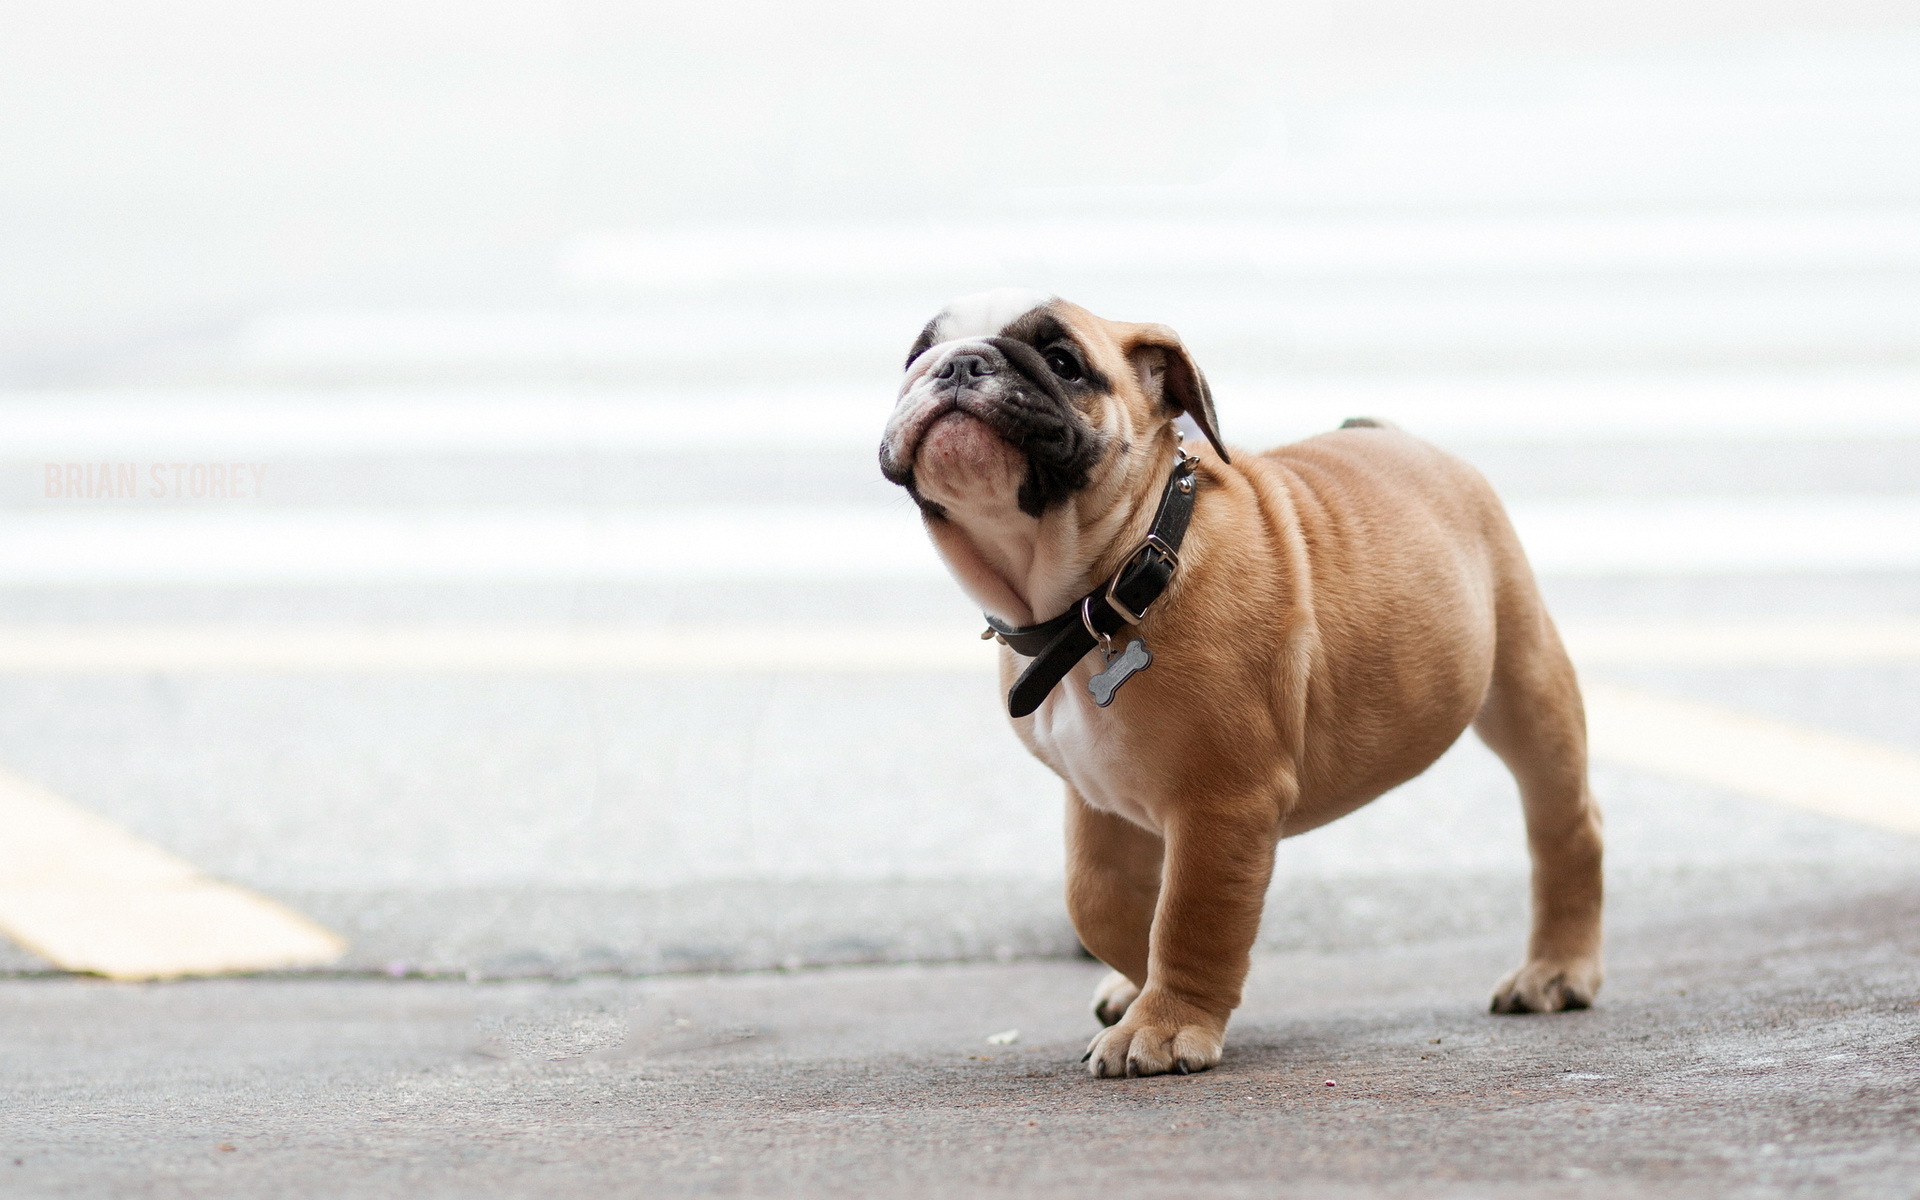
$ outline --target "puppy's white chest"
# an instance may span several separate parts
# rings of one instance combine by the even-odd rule
[[[1086,684],[1096,669],[1098,660],[1090,656],[1061,681],[1033,715],[1032,734],[1038,756],[1063,776],[1090,806],[1150,828],[1158,828],[1140,791],[1143,781],[1140,773],[1132,769],[1133,749],[1127,743],[1123,727],[1112,712],[1095,706]]]

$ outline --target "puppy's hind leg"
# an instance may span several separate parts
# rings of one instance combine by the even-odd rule
[[[1159,894],[1164,847],[1161,838],[1117,816],[1093,809],[1069,786],[1066,798],[1067,896],[1069,912],[1081,942],[1097,958],[1114,969],[1098,984],[1093,999],[1093,1013],[1104,1026],[1117,1023],[1136,999],[1147,978],[1150,931]]]
[[[1602,818],[1588,788],[1585,717],[1575,673],[1556,632],[1529,579],[1524,581],[1522,603],[1503,605],[1492,686],[1474,725],[1479,736],[1508,765],[1522,797],[1532,868],[1532,924],[1526,961],[1497,984],[1490,1006],[1495,1013],[1549,1012],[1590,1007],[1602,981]]]

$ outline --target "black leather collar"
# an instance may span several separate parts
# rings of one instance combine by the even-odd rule
[[[1015,628],[989,615],[987,637],[995,637],[1019,654],[1033,660],[1015,682],[1006,699],[1011,717],[1028,716],[1087,653],[1100,645],[1103,639],[1136,624],[1167,589],[1179,565],[1178,552],[1188,528],[1195,504],[1197,459],[1181,452],[1164,489],[1148,536],[1107,580],[1075,601],[1063,613],[1043,623]]]

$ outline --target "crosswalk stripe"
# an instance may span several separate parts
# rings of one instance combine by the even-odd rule
[[[884,507],[718,507],[683,510],[334,510],[57,511],[0,517],[0,582],[99,585],[154,583],[204,586],[359,582],[567,582],[585,580],[721,581],[932,578],[943,571],[911,511]]]
[[[1044,261],[1054,273],[1095,272],[1151,278],[1197,277],[1387,278],[1540,273],[1749,270],[1880,270],[1920,264],[1920,220],[1910,210],[1847,210],[1843,212],[1561,213],[1467,217],[1448,215],[1267,220],[1212,217],[945,222],[821,228],[740,225],[589,235],[573,239],[560,249],[560,270],[572,280],[653,288],[706,288],[768,281],[803,282],[818,288],[881,282],[939,283],[972,272],[1001,273],[1004,262]]]
[[[248,388],[104,388],[51,392],[0,390],[0,446],[13,462],[95,464],[133,459],[145,464],[265,459],[270,476],[289,463],[336,457],[594,455],[679,452],[704,446],[871,454],[892,399],[892,377],[877,375],[868,387],[542,388],[367,387],[329,392]],[[1740,373],[1689,375],[1635,373],[1491,376],[1281,377],[1214,372],[1225,429],[1237,445],[1270,446],[1328,429],[1357,413],[1385,417],[1427,438],[1506,442],[1675,436],[1702,439],[1920,436],[1920,373],[1908,368],[1854,369],[1789,376]]]
[[[347,945],[338,936],[273,901],[202,874],[195,867],[26,780],[0,772],[0,932],[63,969],[131,980],[325,966],[343,956]]]
[[[1534,569],[1544,575],[1706,574],[1750,572],[1868,571],[1920,569],[1920,496],[1773,496],[1571,500],[1516,502],[1508,508]]]
[[[720,505],[682,509],[282,509],[205,505],[187,509],[45,509],[0,515],[0,583],[62,585],[171,584],[194,586],[415,582],[755,581],[937,579],[946,575],[909,505],[890,504],[822,506]],[[1536,569],[1545,575],[1674,574],[1920,569],[1920,495],[1525,501],[1509,507]]]

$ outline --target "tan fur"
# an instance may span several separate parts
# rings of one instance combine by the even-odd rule
[[[1100,656],[1086,657],[1032,716],[1012,722],[1021,741],[1067,783],[1068,907],[1085,945],[1114,969],[1094,1000],[1106,1028],[1089,1047],[1089,1068],[1097,1076],[1199,1070],[1218,1062],[1230,1013],[1238,1006],[1278,840],[1332,821],[1427,769],[1470,724],[1509,766],[1521,789],[1534,871],[1533,931],[1524,964],[1497,985],[1495,1011],[1551,1011],[1590,1004],[1601,981],[1601,818],[1587,788],[1584,720],[1577,682],[1512,528],[1490,486],[1466,464],[1392,427],[1336,430],[1258,455],[1236,450],[1231,464],[1203,449],[1196,511],[1173,585],[1140,626],[1155,659],[1100,710],[1085,690]],[[938,548],[971,593],[999,617],[1022,623],[1050,617],[1117,567],[1143,538],[1178,444],[1165,389],[1190,364],[1168,329],[1106,321],[1057,300],[1051,306],[1115,384],[1086,417],[1116,438],[1087,487],[1035,519],[1009,507],[1016,453],[967,418],[951,418],[949,461],[920,458],[918,487],[948,511],[927,521]],[[1003,649],[1002,680],[1009,685],[1027,661]]]

